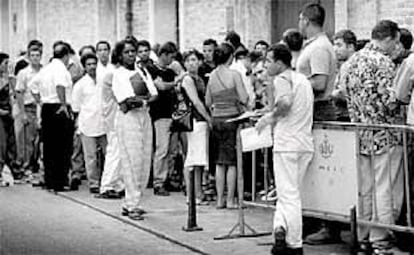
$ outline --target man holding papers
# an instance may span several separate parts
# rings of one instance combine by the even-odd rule
[[[266,58],[266,67],[269,75],[274,77],[273,81],[275,104],[274,108],[258,120],[256,128],[259,133],[268,125],[273,125],[274,140],[273,155],[274,173],[278,200],[274,217],[274,233],[275,243],[271,250],[272,254],[303,254],[302,243],[302,223],[300,186],[304,175],[312,159],[314,147],[311,133],[313,118],[313,93],[311,85],[305,76],[292,70],[291,65],[292,56],[287,46],[280,44],[275,44],[268,50]]]

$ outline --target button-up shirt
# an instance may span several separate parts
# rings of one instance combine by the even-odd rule
[[[249,109],[253,109],[255,105],[256,97],[256,96],[250,75],[247,74],[248,70],[247,69],[244,65],[242,61],[238,60],[240,61],[235,61],[230,67],[230,69],[235,70],[239,72],[242,78],[245,89],[249,97],[248,102],[248,107]]]
[[[70,74],[63,62],[59,59],[53,59],[50,63],[40,70],[40,72],[33,77],[30,82],[28,86],[32,93],[36,94],[40,94],[40,96],[42,103],[52,104],[56,104],[61,103],[58,97],[56,89],[57,86],[61,86],[65,87],[66,103],[70,104],[71,100],[72,82]]]
[[[36,70],[31,66],[29,65],[18,73],[17,77],[16,86],[16,91],[23,93],[23,94],[24,105],[27,105],[35,103],[35,100],[31,92],[28,88],[28,84],[33,78],[40,70]]]
[[[390,58],[378,47],[370,43],[361,50],[353,55],[342,69],[339,83],[345,86],[345,90],[350,118],[352,122],[370,124],[399,124],[401,120],[399,108],[395,105],[395,98],[392,92],[392,86],[395,75],[395,66]],[[396,145],[399,141],[399,134],[395,132],[387,132],[383,130],[370,131],[366,130],[360,133],[360,149],[362,153],[369,154],[372,150],[377,154],[385,152],[390,145]]]
[[[79,112],[78,121],[79,131],[86,136],[92,137],[96,137],[105,134],[104,125],[104,121],[102,109],[101,92],[101,87],[97,85],[94,79],[93,80],[89,74],[85,74],[74,86],[72,97],[72,108],[74,112]]]
[[[115,68],[112,64],[108,64],[105,66],[98,62],[97,71],[97,82],[98,86],[101,86],[102,94],[102,99],[101,97],[102,105],[102,111],[103,113],[106,132],[114,131],[114,127],[115,117],[118,107],[117,103],[112,90],[112,76]]]
[[[414,125],[414,97],[412,93],[414,86],[414,54],[411,54],[407,59],[403,61],[403,62],[399,68],[394,82],[394,88],[396,95],[397,99],[404,103],[408,104],[407,120],[407,124]]]

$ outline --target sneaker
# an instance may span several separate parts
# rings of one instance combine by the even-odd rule
[[[265,195],[261,196],[261,200],[263,201],[272,202],[277,201],[277,194],[276,189],[273,189],[266,194],[268,195]]]
[[[375,255],[393,255],[394,253],[395,252],[391,249],[379,248],[375,248],[374,250],[373,248],[372,254]]]
[[[274,255],[276,255],[287,254],[286,239],[286,231],[281,227],[277,227],[274,231],[274,244],[271,250],[271,254]]]
[[[121,198],[124,197],[125,197],[125,190],[120,190],[122,191],[118,191],[118,193]]]
[[[161,196],[168,196],[171,194],[163,187],[155,187],[154,190],[154,195]]]
[[[5,181],[1,179],[0,180],[0,187],[9,187],[10,185],[10,183]]]
[[[45,185],[46,184],[42,181],[38,180],[36,181],[32,181],[31,183],[33,188],[34,187],[44,187]]]
[[[283,254],[290,255],[303,255],[303,248],[286,248],[286,253]]]
[[[329,228],[327,227],[323,227],[317,232],[309,235],[305,238],[304,243],[311,245],[320,245],[329,244],[340,243],[341,239],[339,235],[333,235]]]

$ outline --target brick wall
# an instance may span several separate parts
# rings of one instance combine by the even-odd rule
[[[98,21],[97,0],[62,0],[56,1],[42,0],[38,0],[37,7],[38,14],[37,18],[38,28],[38,38],[44,43],[45,55],[46,59],[50,58],[53,43],[57,40],[64,40],[70,42],[76,53],[80,47],[86,44],[95,44],[98,37]]]
[[[176,0],[154,0],[151,12],[152,11],[151,15],[153,15],[153,24],[151,24],[153,31],[151,40],[155,43],[159,43],[162,44],[168,41],[177,42],[177,11]]]
[[[246,45],[251,48],[259,40],[264,40],[270,43],[271,39],[271,0],[248,0],[247,24],[247,28],[248,32],[245,39]]]
[[[105,40],[113,44],[117,39],[117,7],[116,0],[99,0],[98,3],[98,18],[97,16],[98,22],[98,40]]]
[[[8,35],[2,34],[1,42],[10,42],[9,46],[3,43],[3,48],[7,48],[11,55],[15,56],[20,50],[24,50],[28,41],[37,37],[45,43],[45,59],[51,56],[51,46],[55,40],[61,39],[70,41],[76,49],[85,44],[93,44],[99,39],[103,39],[113,42],[126,36],[126,0],[61,0],[57,1],[43,0],[9,0],[10,7],[9,20],[9,26],[2,24],[2,29],[9,28]],[[180,41],[182,50],[195,47],[201,49],[203,40],[207,38],[213,38],[221,43],[228,29],[234,29],[241,35],[243,43],[251,48],[258,39],[271,40],[271,14],[271,0],[180,0]],[[369,38],[371,30],[378,20],[387,18],[397,22],[402,26],[414,31],[414,2],[403,0],[335,0],[335,30],[349,28],[356,32],[358,38]],[[175,0],[168,0],[169,5],[163,0],[133,0],[133,33],[136,37],[163,41],[170,40],[175,40],[174,33],[163,33],[174,29],[160,27],[159,24],[175,24]],[[160,9],[151,11],[151,3]],[[1,0],[3,3],[8,0]]]
[[[371,30],[380,19],[390,19],[398,23],[400,27],[405,27],[414,33],[414,1],[400,0],[386,1],[388,0],[336,0],[335,7],[335,12],[336,30],[348,28],[354,31],[358,38],[370,38]]]
[[[10,6],[9,21],[10,19],[9,34],[9,38],[10,44],[9,46],[10,54],[12,57],[17,55],[21,50],[26,50],[27,39],[26,26],[23,21],[26,19],[24,9],[23,10],[24,0],[14,0],[9,2]]]
[[[181,40],[181,49],[197,48],[200,49],[204,40],[208,38],[216,39],[219,43],[222,42],[228,29],[234,29],[240,34],[242,41],[247,47],[252,47],[256,41],[262,39],[270,41],[270,19],[271,11],[270,4],[271,0],[217,0],[213,1],[193,0],[183,0],[180,10],[181,18],[180,30]]]
[[[149,0],[134,0],[133,3],[133,34],[139,39],[148,39],[149,37]]]
[[[400,27],[404,27],[408,29],[412,32],[414,32],[414,1],[400,0],[395,0],[391,1],[381,1],[379,8],[379,16],[383,19],[390,19],[398,23]]]
[[[206,1],[204,0],[187,0],[183,1],[180,11],[180,15],[182,15],[180,27],[181,43],[181,49],[197,48],[200,49],[204,40],[208,38],[212,38],[220,42],[224,39],[225,34],[227,30],[226,23],[226,7],[229,1],[225,0]]]

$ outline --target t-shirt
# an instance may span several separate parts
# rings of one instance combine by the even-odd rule
[[[253,109],[255,105],[256,97],[255,91],[252,83],[250,75],[248,75],[248,71],[242,61],[235,61],[230,67],[230,69],[234,70],[240,73],[243,83],[244,86],[249,98],[248,100],[248,104],[247,105],[248,109]]]
[[[408,107],[407,116],[407,124],[414,125],[414,98],[412,95],[412,91],[414,87],[414,55],[412,54],[404,61],[403,61],[400,67],[394,80],[394,84],[393,88],[395,92],[396,98],[400,101],[407,104],[409,103]]]
[[[35,102],[35,100],[31,92],[28,88],[28,85],[29,81],[40,71],[34,69],[30,66],[27,66],[27,67],[20,71],[17,76],[16,85],[16,91],[21,92],[23,93],[24,103],[24,105],[28,105],[36,103]]]
[[[208,84],[209,79],[210,75],[215,68],[208,64],[204,62],[203,63],[199,68],[198,71],[199,76],[203,79],[204,83],[204,84]]]
[[[175,95],[174,88],[167,90],[159,90],[158,94],[158,98],[154,101],[150,103],[150,114],[153,120],[157,120],[163,118],[171,118],[173,110],[173,106]],[[151,75],[154,80],[160,77],[162,81],[167,82],[174,82],[176,74],[172,69],[168,68],[164,68],[153,63],[145,66]]]
[[[298,58],[296,64],[296,71],[297,71],[305,75],[308,79],[315,75],[322,74],[328,76],[327,84],[324,92],[315,95],[315,101],[326,100],[331,95],[334,88],[335,75],[336,69],[336,59],[334,50],[332,45],[325,33],[321,33],[305,42],[302,52]]]
[[[292,104],[290,109],[286,115],[278,119],[274,128],[274,145],[273,150],[276,152],[313,152],[314,148],[312,135],[313,113],[313,92],[312,87],[308,79],[303,74],[290,70],[288,70],[275,77],[273,84],[275,101],[276,102],[283,96],[290,96],[292,99]]]

